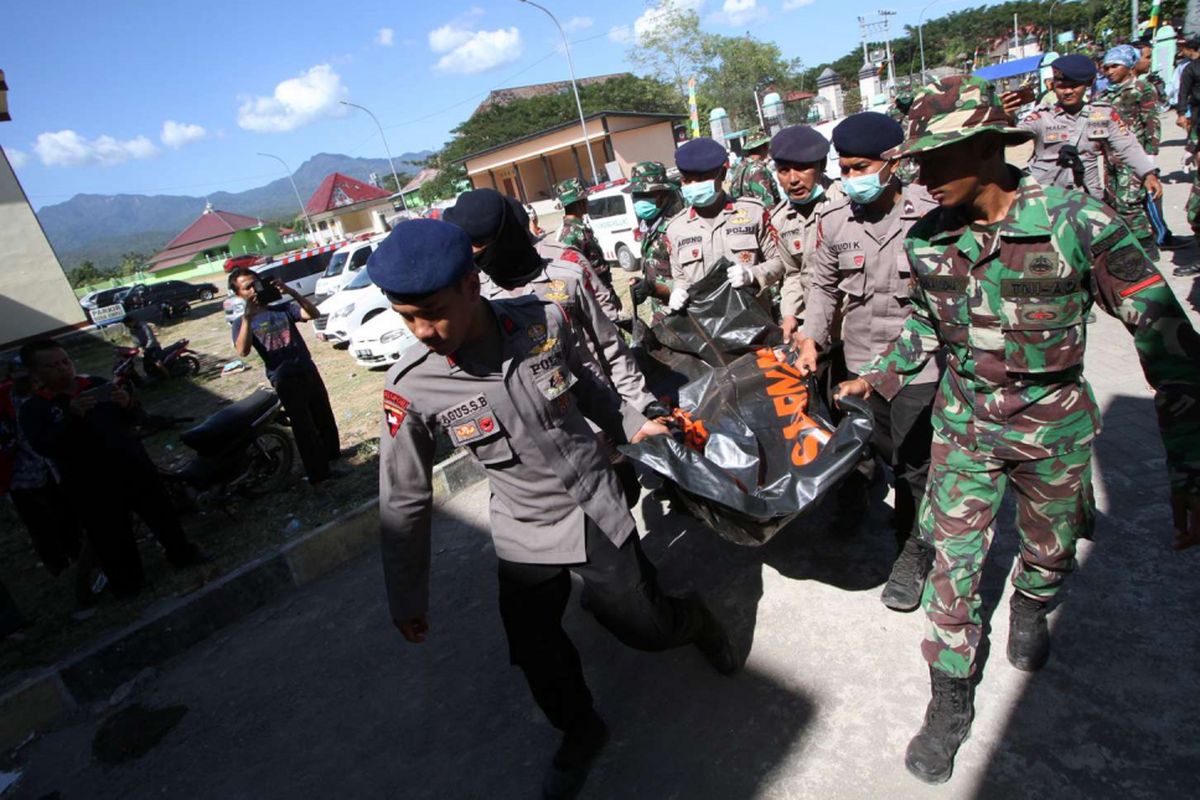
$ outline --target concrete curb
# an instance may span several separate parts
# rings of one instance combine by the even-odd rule
[[[0,751],[15,747],[31,733],[46,730],[78,707],[110,698],[116,689],[146,669],[156,667],[242,617],[313,581],[373,547],[378,540],[378,500],[370,500],[300,538],[157,610],[152,616],[107,636],[0,696]],[[443,503],[460,490],[486,478],[482,468],[461,451],[433,468],[433,495],[435,506]]]

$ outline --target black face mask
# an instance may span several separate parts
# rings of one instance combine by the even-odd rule
[[[510,290],[527,284],[542,270],[543,260],[535,249],[526,226],[520,224],[506,206],[499,229],[490,244],[473,257],[477,267],[503,289]]]

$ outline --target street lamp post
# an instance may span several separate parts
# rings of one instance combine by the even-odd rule
[[[1053,17],[1055,6],[1061,3],[1071,3],[1079,1],[1077,0],[1052,0],[1049,10],[1049,18],[1050,40],[1048,44],[1048,49],[1053,50],[1056,44]]]
[[[278,161],[285,169],[286,173],[309,229],[310,235],[314,234],[315,229],[303,201],[300,196],[293,177],[291,169],[281,157],[271,154],[259,152],[257,155],[274,159]]]
[[[563,41],[565,53],[567,58],[570,78],[579,117],[585,145],[592,174],[593,183],[597,185],[600,181],[590,144],[590,140],[577,86],[568,40],[561,25],[553,13],[543,6],[531,0],[518,0],[521,2],[539,9],[549,16],[556,26]]]
[[[396,187],[396,191],[401,197],[402,206],[406,209],[406,205],[399,180],[390,151],[383,128],[374,114],[367,108],[361,105],[342,100],[341,99],[340,104],[359,109],[364,111],[370,116],[377,126],[383,142],[393,177]]]
[[[919,46],[921,66],[921,85],[925,83],[926,68],[925,55],[923,43],[923,19],[924,15],[928,9],[942,1],[943,0],[932,0],[922,8],[919,16],[918,25],[918,30]]]

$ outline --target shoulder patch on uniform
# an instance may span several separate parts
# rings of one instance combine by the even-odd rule
[[[410,403],[407,399],[397,393],[386,389],[383,394],[383,405],[384,415],[390,436],[394,438],[407,415]]]
[[[1147,256],[1132,244],[1111,252],[1108,256],[1107,267],[1109,274],[1120,280],[1130,282],[1139,281],[1156,273]]]

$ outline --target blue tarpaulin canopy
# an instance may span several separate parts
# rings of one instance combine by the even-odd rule
[[[990,81],[994,81],[1036,71],[1040,68],[1043,55],[1040,54],[984,67],[973,71],[973,75]]]

